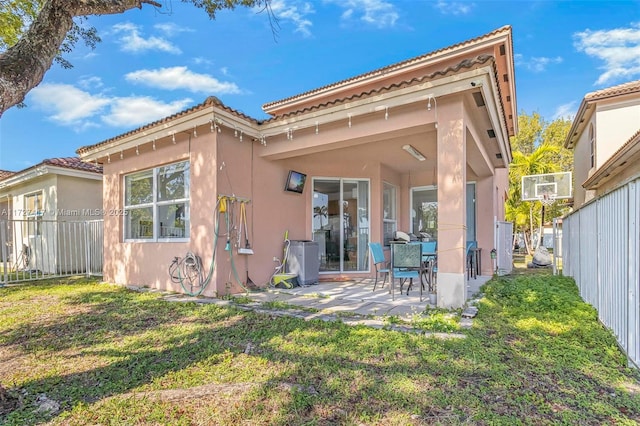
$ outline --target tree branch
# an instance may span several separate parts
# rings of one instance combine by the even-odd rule
[[[22,102],[28,92],[41,82],[46,72],[51,66],[68,32],[72,26],[74,17],[92,15],[119,14],[133,8],[141,8],[144,3],[160,8],[161,4],[153,0],[50,0],[45,2],[40,12],[22,38],[13,46],[0,55],[0,116],[9,108]]]

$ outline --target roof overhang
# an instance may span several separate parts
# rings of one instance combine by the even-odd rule
[[[496,66],[495,72],[499,90],[501,103],[505,109],[506,120],[508,127],[507,131],[512,137],[517,131],[517,107],[515,83],[515,73],[511,27],[505,26],[485,35],[442,49],[388,66],[345,80],[288,98],[263,105],[263,110],[272,115],[276,115],[303,109],[307,105],[316,105],[324,102],[328,99],[340,98],[345,93],[352,92],[359,87],[385,83],[394,80],[401,81],[404,75],[411,75],[422,70],[437,68],[440,63],[455,62],[459,58],[468,58],[490,51],[494,57]]]
[[[280,137],[286,134],[342,121],[355,120],[360,116],[368,114],[393,113],[394,108],[420,103],[422,108],[426,109],[429,98],[438,98],[475,91],[482,93],[489,118],[496,135],[505,167],[511,162],[511,151],[509,143],[509,134],[505,124],[506,120],[499,96],[498,83],[493,74],[493,61],[489,61],[484,64],[465,71],[395,90],[315,109],[302,113],[289,115],[261,123],[240,117],[222,106],[212,105],[196,109],[192,112],[159,122],[153,126],[147,126],[139,131],[84,149],[79,153],[84,161],[103,161],[107,158],[114,157],[125,151],[166,138],[183,133],[193,134],[194,130],[204,126],[206,131],[211,131],[220,126],[242,133],[255,142],[260,142],[264,145],[268,144],[270,138]]]
[[[596,189],[612,179],[624,170],[624,166],[628,164],[637,164],[640,160],[640,130],[635,134],[617,151],[591,176],[581,185],[586,189],[591,190]]]
[[[49,164],[41,164],[23,171],[16,173],[10,177],[0,182],[0,190],[8,189],[27,182],[45,175],[59,175],[101,181],[103,177],[102,174],[97,173],[54,166]]]
[[[517,130],[517,117],[511,27],[504,27],[484,36],[341,82],[270,104],[270,111],[281,111],[279,115],[261,122],[238,112],[226,106],[212,96],[199,105],[97,144],[78,149],[77,153],[85,161],[108,161],[110,157],[145,144],[153,144],[163,138],[174,138],[182,133],[194,134],[224,126],[266,145],[269,139],[303,129],[344,120],[350,120],[364,114],[371,114],[419,102],[427,103],[429,99],[475,91],[481,92],[486,104],[486,111],[498,141],[505,166],[511,162],[512,157],[509,139]]]

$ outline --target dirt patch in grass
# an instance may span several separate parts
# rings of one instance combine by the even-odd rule
[[[5,388],[0,385],[0,415],[3,416],[10,413],[19,407],[20,403],[20,399],[16,396],[10,394]]]

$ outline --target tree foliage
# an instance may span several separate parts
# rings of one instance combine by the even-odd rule
[[[514,223],[515,231],[524,234],[528,247],[531,247],[531,237],[535,229],[540,229],[543,225],[543,207],[541,202],[521,201],[521,180],[523,176],[548,173],[573,171],[573,157],[572,152],[564,147],[564,141],[571,125],[571,121],[561,117],[548,123],[536,111],[530,115],[523,112],[518,117],[519,130],[517,135],[511,139],[513,159],[509,172],[509,197],[506,204],[506,218]],[[551,218],[558,217],[568,212],[569,208],[564,202],[560,201],[549,207],[544,208],[544,221],[548,222]]]
[[[95,28],[83,26],[83,19],[91,15],[120,14],[134,8],[141,8],[145,5],[151,7],[162,8],[162,4],[154,0],[0,0],[0,117],[8,108],[22,103],[27,93],[41,82],[46,72],[56,59],[63,67],[71,67],[70,63],[63,58],[62,54],[70,52],[80,40],[92,48],[100,41]],[[270,8],[270,0],[181,0],[207,12],[210,19],[215,19],[217,13],[222,10],[234,10],[237,6],[254,7],[261,7],[266,10],[273,30],[276,24]]]

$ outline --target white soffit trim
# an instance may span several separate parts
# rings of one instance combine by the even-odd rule
[[[24,172],[19,172],[4,181],[0,182],[0,189],[5,188],[13,187],[39,177],[50,174],[51,175],[62,175],[93,180],[102,180],[103,175],[98,173],[72,169],[45,164]]]

